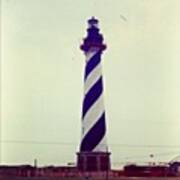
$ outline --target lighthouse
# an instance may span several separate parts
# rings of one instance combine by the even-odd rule
[[[77,166],[80,171],[107,171],[110,167],[110,153],[108,152],[108,148],[106,138],[106,118],[103,95],[103,89],[104,91],[103,83],[103,79],[101,67],[101,58],[102,52],[106,49],[106,45],[103,42],[103,37],[101,33],[100,35],[98,24],[98,20],[93,17],[88,20],[87,37],[83,39],[83,42],[80,48],[84,53],[85,57],[85,61],[84,84],[84,93],[82,107],[82,115],[81,119],[82,123],[82,130],[80,146],[79,151],[77,154]]]

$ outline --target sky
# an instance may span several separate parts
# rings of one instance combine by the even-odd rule
[[[180,63],[180,25],[179,21],[180,13],[179,8],[180,0],[75,0],[1,0],[1,22],[1,37],[1,149],[1,164],[33,164],[34,159],[38,159],[38,165],[62,165],[72,162],[76,162],[76,153],[79,149],[81,133],[81,112],[83,96],[83,75],[85,63],[85,58],[79,47],[86,35],[87,21],[92,15],[99,19],[99,26],[104,37],[107,49],[102,56],[105,107],[106,113],[108,147],[111,152],[112,165],[117,168],[124,163],[130,162],[161,161],[169,161],[180,154],[180,144],[179,140],[180,134],[180,73],[179,69]]]

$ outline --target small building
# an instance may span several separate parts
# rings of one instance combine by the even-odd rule
[[[173,176],[180,176],[180,162],[176,161],[171,163],[170,162],[169,171],[168,173]]]
[[[144,165],[135,165],[134,164],[130,165],[124,166],[124,172],[125,176],[129,176],[144,177],[160,177],[160,176],[162,177],[167,176],[168,171],[169,167],[165,165],[158,165],[154,166]]]

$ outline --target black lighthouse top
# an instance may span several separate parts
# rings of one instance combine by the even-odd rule
[[[106,49],[106,45],[104,44],[103,43],[103,38],[102,34],[99,33],[98,22],[98,20],[93,17],[92,18],[88,20],[88,26],[87,33],[87,37],[82,40],[84,40],[82,45],[79,47],[85,52],[86,52],[90,50],[92,48],[96,48],[102,51]]]

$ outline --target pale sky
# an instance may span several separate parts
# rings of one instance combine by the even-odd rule
[[[1,164],[22,164],[26,163],[33,164],[34,158],[38,159],[38,165],[61,165],[70,162],[76,162],[76,153],[79,147],[81,132],[81,111],[83,95],[83,74],[85,62],[84,54],[80,51],[79,46],[86,34],[87,20],[92,16],[96,16],[100,22],[100,28],[108,48],[103,54],[102,61],[105,89],[104,94],[107,119],[107,136],[113,167],[119,167],[123,162],[132,161],[169,161],[180,153],[180,70],[180,24],[179,20],[180,14],[180,0],[61,0],[2,0],[2,35],[1,81],[1,108]],[[154,154],[154,159],[150,158],[150,154]]]

